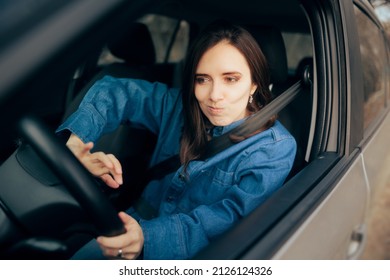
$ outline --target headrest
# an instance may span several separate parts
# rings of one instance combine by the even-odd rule
[[[150,64],[154,64],[156,59],[156,55],[154,45],[149,31],[146,25],[138,22],[132,23],[126,28],[113,40],[107,44],[108,48],[113,55],[124,60],[129,64],[141,65]]]
[[[286,50],[283,38],[280,31],[276,27],[262,26],[246,26],[246,28],[252,35],[255,38],[264,54],[267,59],[270,68],[271,74],[271,83],[282,83],[286,81],[288,76],[288,71]]]

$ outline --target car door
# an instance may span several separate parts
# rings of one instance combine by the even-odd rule
[[[387,113],[386,102],[386,70],[388,66],[386,50],[384,43],[383,33],[370,8],[361,1],[354,3],[346,1],[340,1],[340,6],[333,6],[333,22],[329,22],[328,34],[338,51],[334,51],[330,59],[335,61],[339,68],[331,70],[339,77],[332,82],[339,82],[328,91],[335,103],[334,108],[338,109],[331,113],[331,123],[338,123],[339,133],[332,132],[332,124],[329,131],[328,150],[333,137],[338,143],[338,149],[344,150],[344,154],[340,160],[330,171],[315,189],[319,190],[322,183],[327,190],[323,200],[289,239],[272,257],[276,259],[335,259],[356,258],[360,256],[363,250],[367,236],[367,215],[370,211],[370,198],[377,188],[382,188],[388,177],[389,155],[389,149],[384,148],[389,135],[389,117]],[[331,26],[337,27],[337,21],[342,22],[343,30],[332,32]],[[304,200],[315,199],[315,192],[307,196]],[[323,10],[329,13],[332,8]],[[346,67],[341,67],[344,61]],[[335,11],[339,11],[339,18]],[[328,50],[332,53],[332,47]],[[338,58],[333,56],[339,54]]]
[[[363,139],[361,144],[363,157],[367,175],[368,185],[370,189],[370,198],[369,203],[370,207],[367,220],[367,245],[362,257],[366,259],[379,258],[388,258],[388,248],[382,240],[387,237],[381,237],[387,227],[388,209],[383,207],[388,195],[388,190],[390,158],[388,146],[388,139],[390,139],[389,97],[389,47],[385,42],[389,42],[385,31],[381,26],[373,13],[366,12],[363,5],[356,3],[354,10],[359,34],[363,76],[363,81],[364,97],[362,114],[364,126]],[[371,248],[377,248],[376,252]]]
[[[313,147],[322,155],[315,159],[312,163],[323,160],[321,157],[335,156],[335,162],[325,171],[324,166],[320,165],[311,172],[301,176],[324,176],[288,215],[283,219],[302,223],[277,251],[271,257],[275,259],[337,259],[354,258],[360,251],[365,229],[365,218],[369,193],[363,158],[356,143],[361,136],[360,120],[352,117],[353,106],[360,105],[360,98],[354,99],[359,93],[359,85],[352,83],[355,79],[354,75],[359,76],[359,72],[355,71],[358,60],[354,57],[359,53],[354,49],[355,29],[350,3],[327,3],[307,5],[313,26],[313,33],[317,66],[316,83],[318,87],[317,129]],[[271,231],[276,232],[283,227],[283,221]],[[298,180],[298,184],[305,183]]]

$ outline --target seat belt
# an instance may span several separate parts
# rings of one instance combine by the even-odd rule
[[[157,180],[162,179],[166,175],[178,170],[179,169],[181,165],[180,158],[178,154],[175,155],[170,157],[158,163],[147,170],[144,182],[144,186],[148,183],[153,180]]]

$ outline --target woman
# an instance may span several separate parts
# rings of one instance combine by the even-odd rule
[[[217,22],[205,29],[193,45],[186,62],[182,90],[170,89],[162,84],[136,80],[105,77],[91,88],[78,109],[57,131],[71,131],[67,145],[92,174],[99,177],[108,185],[115,188],[122,184],[122,167],[116,156],[90,152],[95,141],[104,133],[114,130],[120,123],[127,122],[142,126],[159,136],[151,162],[152,166],[176,154],[180,154],[181,168],[159,180],[153,180],[147,185],[139,203],[125,212],[118,213],[128,232],[116,237],[99,237],[86,245],[74,257],[81,259],[88,258],[92,259],[118,257],[129,259],[139,258],[141,253],[144,259],[186,259],[191,257],[243,217],[247,215],[282,185],[292,166],[296,149],[295,141],[285,128],[273,118],[255,133],[240,138],[230,135],[239,143],[206,160],[201,160],[207,141],[230,131],[245,121],[247,117],[259,110],[270,101],[269,76],[266,60],[256,42],[245,29],[223,22]]]

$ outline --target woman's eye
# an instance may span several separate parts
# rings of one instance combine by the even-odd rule
[[[206,83],[209,79],[206,77],[199,76],[195,78],[195,82],[198,84],[202,84]]]
[[[227,76],[226,78],[225,76],[225,81],[229,83],[234,83],[238,81],[239,79],[238,77],[232,76]]]

